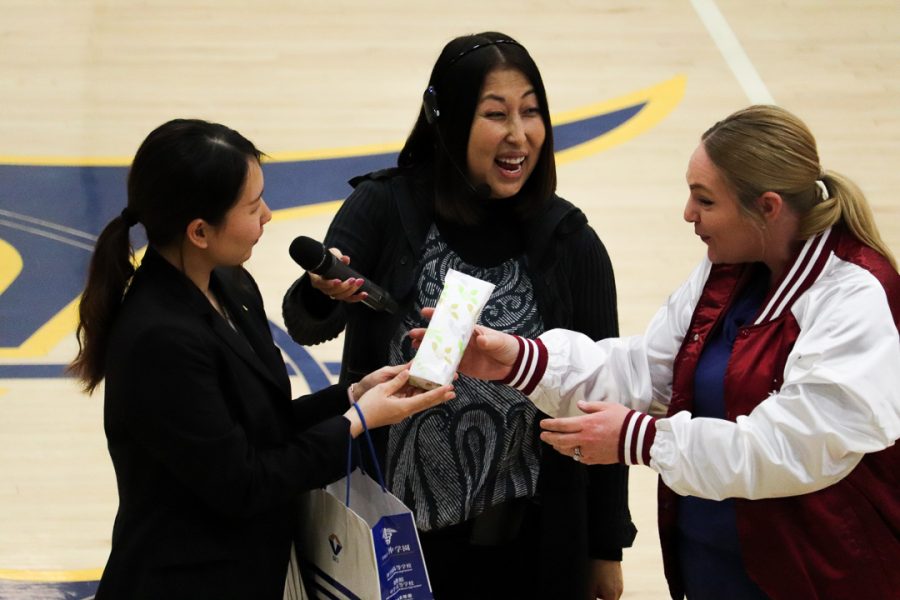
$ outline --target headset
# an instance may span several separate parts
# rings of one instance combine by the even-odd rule
[[[437,98],[437,91],[433,85],[429,85],[426,89],[423,95],[423,108],[426,121],[429,125],[436,126],[440,116],[440,109]],[[445,70],[450,68],[461,59],[472,52],[482,48],[504,44],[511,44],[524,49],[518,42],[512,39],[499,39],[476,44],[462,51],[448,61]]]
[[[423,95],[423,110],[426,122],[433,128],[436,138],[443,152],[454,169],[459,175],[465,184],[476,197],[489,198],[491,194],[490,186],[485,183],[474,185],[470,180],[467,174],[457,162],[445,143],[439,122],[440,114],[440,109],[437,98],[437,92],[434,85],[429,85]],[[464,50],[449,60],[445,69],[449,69],[453,65],[468,54],[482,48],[504,44],[511,44],[524,49],[517,41],[510,39],[499,39],[473,45]]]

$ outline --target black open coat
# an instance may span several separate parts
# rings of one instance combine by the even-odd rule
[[[288,331],[299,344],[313,345],[333,338],[346,328],[341,376],[341,382],[352,382],[389,361],[388,344],[401,321],[403,312],[411,307],[420,268],[420,252],[432,222],[433,182],[395,168],[354,179],[356,189],[337,212],[324,241],[325,247],[336,247],[351,257],[351,267],[385,289],[401,304],[400,315],[374,311],[360,303],[350,304],[332,301],[311,286],[306,275],[296,281],[284,297],[283,312]],[[535,578],[535,598],[583,598],[588,558],[621,560],[623,547],[630,546],[636,533],[627,505],[628,468],[620,465],[586,467],[544,446],[538,488],[542,510],[541,573],[529,574]],[[526,260],[545,328],[566,328],[582,332],[595,339],[619,335],[614,277],[608,254],[581,210],[559,197],[552,197],[541,214],[526,223]],[[376,432],[376,437],[386,438],[385,430]]]

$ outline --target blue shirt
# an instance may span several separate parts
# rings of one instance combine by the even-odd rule
[[[761,591],[747,576],[741,558],[733,499],[718,501],[687,496],[680,499],[678,510],[679,557],[688,598],[692,600],[706,598],[765,598]],[[724,379],[734,342],[741,328],[751,321],[757,314],[767,291],[769,275],[767,270],[760,267],[743,288],[709,338],[699,359],[694,377],[694,393],[693,418],[725,418]]]

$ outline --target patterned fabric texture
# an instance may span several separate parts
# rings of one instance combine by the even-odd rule
[[[415,513],[419,529],[426,531],[460,523],[506,501],[534,494],[539,471],[540,445],[537,429],[537,409],[525,396],[510,387],[460,376],[454,385],[457,397],[451,401],[408,418],[390,429],[386,472],[389,488]],[[544,329],[523,257],[517,257],[487,269],[467,264],[443,242],[437,229],[433,224],[424,246],[423,268],[418,281],[418,298],[390,345],[390,358],[392,365],[408,361],[415,355],[406,332],[413,328],[427,326],[420,313],[422,307],[436,305],[446,274],[450,268],[490,282],[497,286],[478,320],[482,325],[530,338],[537,337]]]

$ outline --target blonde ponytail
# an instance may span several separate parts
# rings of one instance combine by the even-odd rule
[[[702,139],[708,156],[736,192],[742,213],[757,221],[761,221],[755,201],[764,191],[778,192],[790,208],[800,216],[799,239],[806,239],[838,223],[843,223],[855,237],[884,256],[896,270],[897,265],[893,255],[881,237],[866,199],[859,187],[846,177],[832,171],[822,172],[815,139],[805,124],[790,112],[777,106],[755,105],[736,112],[716,124],[703,134]]]
[[[861,189],[851,180],[833,171],[827,171],[822,179],[829,190],[830,197],[812,206],[801,220],[799,234],[801,238],[805,239],[818,233],[839,222],[843,223],[857,239],[882,254],[896,270],[898,265],[892,253],[884,242],[876,225],[872,211]]]

